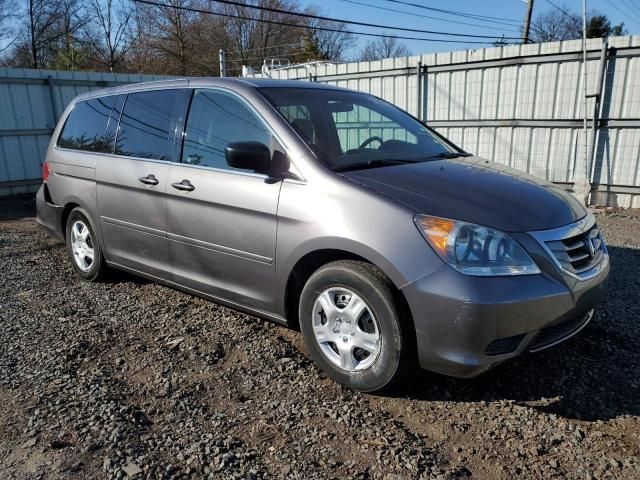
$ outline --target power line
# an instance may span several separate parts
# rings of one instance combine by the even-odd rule
[[[549,4],[557,10],[569,18],[569,19],[574,20],[576,16],[568,12],[550,0],[544,0]],[[613,7],[625,16],[629,17],[629,12],[624,12],[616,5],[610,0],[607,0]],[[599,29],[596,27],[589,27],[586,31],[597,30]]]
[[[637,19],[635,11],[631,10],[627,11],[624,11],[610,0],[607,0],[610,4],[624,16],[628,17],[632,17],[632,20],[640,25],[640,23]],[[628,8],[626,3],[624,3],[625,9]]]
[[[640,14],[640,6],[631,2],[630,0],[621,0],[622,3],[628,8],[629,8],[629,11],[634,13],[634,15],[636,14]]]
[[[176,6],[148,0],[131,0],[136,3],[149,5],[164,8],[175,9],[223,17],[241,19],[245,20],[291,27],[298,28],[334,32],[372,37],[383,38],[393,38],[403,40],[409,40],[433,42],[448,43],[471,44],[491,44],[491,41],[456,40],[444,39],[436,39],[420,37],[413,37],[363,32],[319,26],[315,26],[263,19],[254,18],[217,12],[190,7],[180,6]],[[489,38],[495,39],[494,36]]]
[[[565,10],[550,0],[545,0],[546,2],[562,13],[568,17],[573,20],[576,17]]]
[[[371,8],[399,13],[425,18],[463,25],[472,26],[499,31],[508,31],[519,32],[519,30],[513,29],[499,29],[486,25],[464,22],[438,17],[431,16],[408,11],[374,5],[369,4],[354,0],[341,0],[341,1],[354,4],[365,6]]]
[[[470,18],[481,19],[485,19],[485,21],[492,21],[498,20],[511,22],[516,25],[520,24],[519,20],[514,19],[510,19],[469,13],[436,8],[400,0],[384,0],[388,2],[402,4],[419,8],[427,10],[435,11],[452,15],[461,16]]]
[[[453,33],[438,31],[426,30],[371,23],[323,16],[300,12],[295,12],[276,8],[257,5],[251,5],[231,0],[208,0],[211,2],[237,6],[274,13],[278,13],[312,19],[352,25],[393,30],[427,34],[443,35],[459,37],[480,38],[485,38],[495,40],[495,36],[467,34]],[[518,40],[520,37],[504,37],[505,39]]]
[[[278,48],[294,47],[298,47],[300,46],[300,42],[294,42],[296,43],[291,43],[282,45],[278,45],[263,47],[249,49],[245,49],[240,51],[230,51],[226,53],[230,54],[241,53],[252,51],[257,51],[268,50]]]

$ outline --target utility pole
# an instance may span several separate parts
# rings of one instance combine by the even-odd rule
[[[226,68],[225,53],[223,49],[219,49],[219,57],[220,73],[220,77],[225,77],[226,75]]]
[[[582,0],[582,24],[583,28],[582,37],[582,54],[583,58],[582,67],[583,110],[583,163],[578,161],[579,155],[576,151],[576,157],[574,176],[574,183],[573,188],[574,194],[585,206],[588,205],[588,201],[591,190],[589,167],[588,152],[589,137],[588,132],[588,113],[587,109],[588,105],[587,74],[587,59],[586,10],[587,12],[586,0]]]
[[[532,13],[534,0],[526,0],[527,8],[524,19],[524,23],[522,35],[522,43],[526,45],[529,41],[529,35]]]

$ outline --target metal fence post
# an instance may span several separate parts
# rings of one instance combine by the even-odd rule
[[[605,85],[604,78],[607,70],[608,56],[608,43],[607,39],[603,39],[597,83],[596,93],[588,96],[595,98],[594,109],[591,133],[591,145],[589,159],[589,163],[590,173],[589,177],[592,184],[593,184],[594,180],[597,150],[597,146],[596,142],[598,137],[600,118],[600,114],[602,106],[602,100],[604,97],[604,91]]]
[[[225,53],[223,49],[219,49],[219,57],[220,73],[220,77],[225,77],[226,75],[226,68]]]
[[[55,128],[58,120],[59,116],[55,99],[54,85],[53,78],[50,74],[46,79],[46,83],[48,87],[49,96],[51,105],[52,111],[53,120],[51,128]]]
[[[422,75],[422,62],[418,61],[416,69],[416,84],[417,82],[416,89],[416,106],[417,108],[416,113],[416,117],[422,121],[423,115],[423,108],[421,96],[422,87],[421,83]]]

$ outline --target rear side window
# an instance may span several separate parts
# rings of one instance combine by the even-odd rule
[[[173,115],[181,90],[158,90],[128,94],[120,120],[115,149],[115,154],[120,155],[161,160],[170,160],[173,152],[172,133],[172,123]]]
[[[115,95],[77,102],[67,118],[57,143],[60,147],[78,150],[96,152],[105,152],[105,143],[109,143],[105,136],[108,119],[116,99]]]
[[[213,167],[223,169],[233,169],[226,164],[225,149],[231,142],[246,141],[254,141],[262,143],[269,147],[271,143],[271,133],[260,119],[241,101],[233,95],[225,92],[213,90],[195,90],[186,124],[184,145],[182,156],[182,162],[188,164]]]

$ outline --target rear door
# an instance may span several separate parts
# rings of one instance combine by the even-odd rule
[[[281,182],[265,175],[229,167],[226,162],[224,151],[228,143],[240,141],[256,141],[268,145],[272,152],[279,148],[270,130],[250,105],[234,94],[227,91],[214,89],[194,90],[185,128],[181,164],[172,164],[169,168],[167,184],[167,231],[175,281],[200,291],[245,305],[272,311],[277,220],[276,215]]]
[[[170,161],[177,159],[174,138],[175,126],[181,110],[186,108],[185,96],[187,91],[180,89],[168,89],[128,93],[114,108],[108,130],[115,139],[112,146],[111,155],[102,157],[96,167],[98,209],[107,257],[112,262],[146,273],[163,278],[170,278],[171,264],[166,233],[166,200],[165,191]]]

